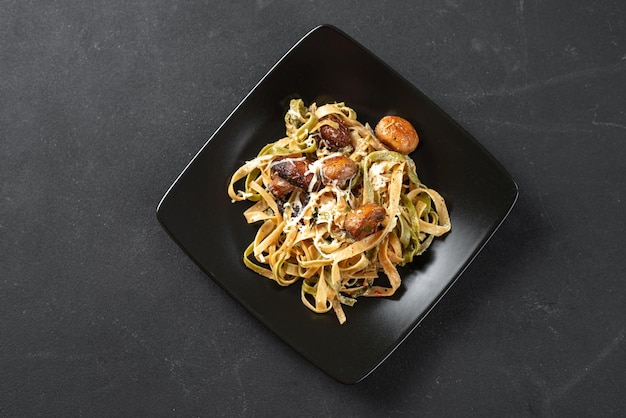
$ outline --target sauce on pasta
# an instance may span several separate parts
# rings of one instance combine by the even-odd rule
[[[402,283],[397,267],[405,265],[424,252],[434,239],[450,231],[451,225],[445,201],[439,193],[421,183],[417,175],[415,163],[407,153],[417,145],[417,135],[414,130],[414,146],[394,149],[395,138],[383,142],[369,125],[359,122],[355,111],[343,103],[305,106],[301,99],[293,99],[285,116],[286,136],[263,147],[255,158],[245,163],[233,174],[227,191],[233,202],[247,200],[255,203],[243,213],[247,222],[259,225],[255,238],[244,251],[243,260],[246,266],[257,273],[284,286],[301,281],[301,299],[304,305],[316,313],[334,311],[340,323],[347,321],[343,306],[353,306],[358,297],[393,295]],[[412,126],[402,118],[402,130]],[[380,274],[386,275],[387,282],[381,286]]]

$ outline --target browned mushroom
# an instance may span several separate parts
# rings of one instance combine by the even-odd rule
[[[271,173],[277,175],[294,186],[307,191],[314,175],[309,169],[309,162],[303,157],[284,157],[274,161],[271,165]]]
[[[362,239],[375,232],[384,219],[386,212],[384,208],[378,205],[372,203],[368,203],[361,206],[352,211],[347,214],[344,223],[344,227],[351,237],[357,240]]]
[[[376,124],[375,132],[378,139],[389,148],[394,151],[404,154],[408,154],[416,149],[419,139],[417,132],[410,122],[398,116],[385,116]]]
[[[324,158],[321,162],[321,180],[324,185],[328,185],[334,183],[340,188],[344,188],[348,183],[358,172],[358,167],[356,163],[348,157],[340,155]]]
[[[329,115],[321,120],[327,119],[337,125],[336,129],[332,124],[323,124],[320,128],[320,133],[321,137],[320,146],[328,148],[335,151],[350,145],[351,141],[350,132],[347,125],[338,117],[334,115]]]

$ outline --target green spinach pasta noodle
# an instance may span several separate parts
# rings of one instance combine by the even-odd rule
[[[233,202],[248,200],[254,203],[243,213],[247,223],[258,224],[256,236],[243,253],[243,261],[249,269],[286,287],[300,281],[302,303],[316,313],[334,311],[340,323],[347,321],[343,306],[353,306],[358,297],[392,296],[402,283],[397,267],[405,265],[424,252],[434,239],[450,231],[451,225],[445,201],[438,192],[422,184],[418,177],[414,161],[405,153],[399,152],[379,138],[371,127],[358,121],[355,111],[343,103],[306,106],[301,99],[293,99],[285,116],[286,136],[263,147],[255,158],[245,163],[233,174],[227,191]]]

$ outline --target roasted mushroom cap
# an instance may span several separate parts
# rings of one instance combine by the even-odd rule
[[[335,183],[340,188],[344,188],[348,183],[358,172],[358,165],[352,160],[345,156],[338,155],[326,158],[321,162],[321,178],[324,185]]]
[[[385,116],[377,123],[375,130],[376,135],[382,143],[392,150],[404,154],[408,154],[415,150],[419,141],[418,135],[415,129],[409,121],[398,116]]]
[[[350,132],[346,124],[338,117],[333,114],[321,119],[333,122],[332,124],[325,124],[320,127],[320,133],[321,137],[320,146],[329,148],[331,150],[335,151],[345,147],[351,144],[351,139]]]
[[[379,226],[385,218],[386,212],[384,208],[378,205],[372,203],[368,203],[361,206],[352,211],[347,214],[344,223],[344,227],[351,237],[357,240],[362,239],[371,234],[377,231]]]

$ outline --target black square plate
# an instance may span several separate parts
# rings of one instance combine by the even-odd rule
[[[157,218],[171,236],[199,267],[264,324],[288,344],[332,377],[343,383],[357,383],[382,363],[419,323],[461,274],[507,216],[518,195],[517,185],[499,163],[471,136],[416,88],[360,45],[333,26],[320,26],[305,35],[268,73],[243,100],[196,155],[168,190],[157,208]],[[391,298],[360,298],[353,308],[346,307],[347,322],[341,326],[332,312],[320,315],[309,311],[300,301],[300,284],[285,288],[248,270],[241,261],[243,251],[253,238],[257,227],[246,223],[242,215],[246,203],[233,204],[227,194],[228,179],[240,165],[256,156],[261,147],[284,136],[284,114],[291,98],[303,98],[305,104],[341,101],[356,110],[359,121],[374,126],[383,115],[392,114],[403,116],[412,122],[420,135],[420,145],[413,155],[420,178],[425,184],[439,191],[448,203],[452,225],[451,233],[434,242],[428,251],[409,266],[400,270],[403,280],[400,290]]]

